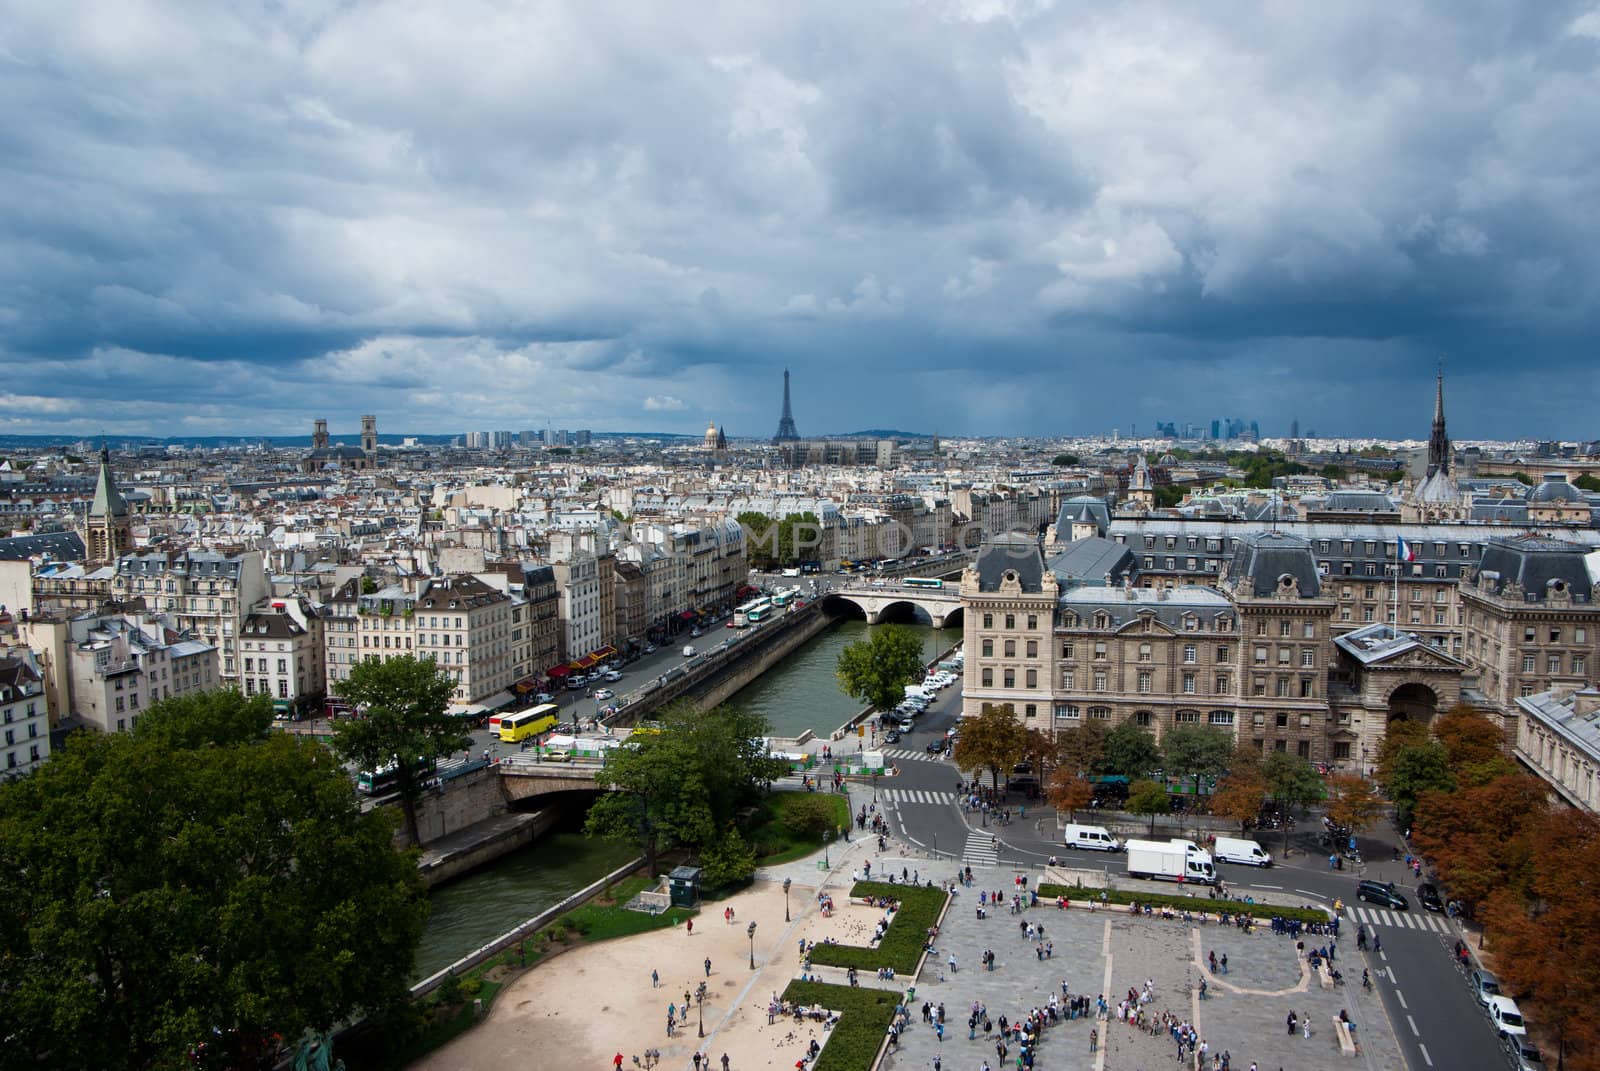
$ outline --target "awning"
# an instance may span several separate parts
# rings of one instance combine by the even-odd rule
[[[565,664],[561,664],[552,667],[546,671],[546,676],[553,679],[563,678],[572,672],[571,667]]]
[[[679,615],[681,621],[691,621],[696,619],[698,615],[693,610],[686,610]]]
[[[537,690],[540,679],[536,676],[529,676],[519,681],[513,686],[513,690],[516,694],[523,695]]]
[[[597,661],[617,655],[617,651],[615,646],[607,645],[592,652],[589,657]]]

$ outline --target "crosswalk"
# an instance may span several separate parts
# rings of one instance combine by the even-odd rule
[[[943,761],[943,756],[930,754],[925,751],[920,751],[908,749],[890,748],[882,751],[887,759],[898,761]]]
[[[970,865],[997,866],[999,862],[998,853],[991,836],[975,832],[969,832],[963,851],[963,863]]]
[[[1352,906],[1346,909],[1348,913],[1356,922],[1368,925],[1384,925],[1400,929],[1414,929],[1448,934],[1453,932],[1447,922],[1440,916],[1424,913],[1400,912],[1372,907],[1362,907]]]
[[[890,803],[913,803],[935,805],[950,805],[956,801],[956,796],[953,792],[929,790],[891,788],[880,791],[880,797]]]

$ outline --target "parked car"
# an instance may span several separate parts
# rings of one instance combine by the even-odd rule
[[[903,718],[897,723],[897,728],[903,733],[908,733],[914,730],[914,724],[910,718]]]
[[[1470,971],[1469,980],[1474,994],[1479,1004],[1487,1008],[1491,999],[1501,994],[1501,989],[1497,976],[1485,969],[1479,968]]]
[[[1532,1043],[1528,1041],[1526,1035],[1509,1035],[1506,1039],[1506,1046],[1511,1058],[1512,1071],[1544,1071],[1545,1066],[1540,1052]]]
[[[1526,1026],[1520,1009],[1513,999],[1504,995],[1496,995],[1489,998],[1488,1007],[1491,1021],[1501,1037],[1526,1036]]]
[[[1409,910],[1409,902],[1395,887],[1392,883],[1386,883],[1373,880],[1363,880],[1358,883],[1357,899],[1398,910]]]
[[[552,702],[555,697],[550,693],[544,692],[540,692],[535,695],[533,700],[535,704],[542,704]]]
[[[1429,911],[1437,913],[1444,913],[1444,905],[1435,886],[1430,883],[1423,883],[1417,886],[1416,895],[1420,906]]]
[[[647,654],[654,653],[657,649],[655,645],[651,644],[646,644],[643,649],[644,653]]]

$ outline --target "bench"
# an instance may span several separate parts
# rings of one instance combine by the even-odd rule
[[[1327,989],[1333,989],[1334,983],[1330,969],[1326,960],[1319,960],[1316,970],[1322,988]]]
[[[1358,1053],[1358,1048],[1351,1025],[1341,1020],[1335,1015],[1333,1022],[1336,1038],[1341,1051],[1341,1055],[1348,1057],[1355,1057]]]

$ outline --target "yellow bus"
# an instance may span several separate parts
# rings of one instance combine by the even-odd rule
[[[502,716],[500,723],[500,738],[502,742],[514,743],[552,730],[558,723],[558,707],[554,704],[543,704],[518,713]]]

